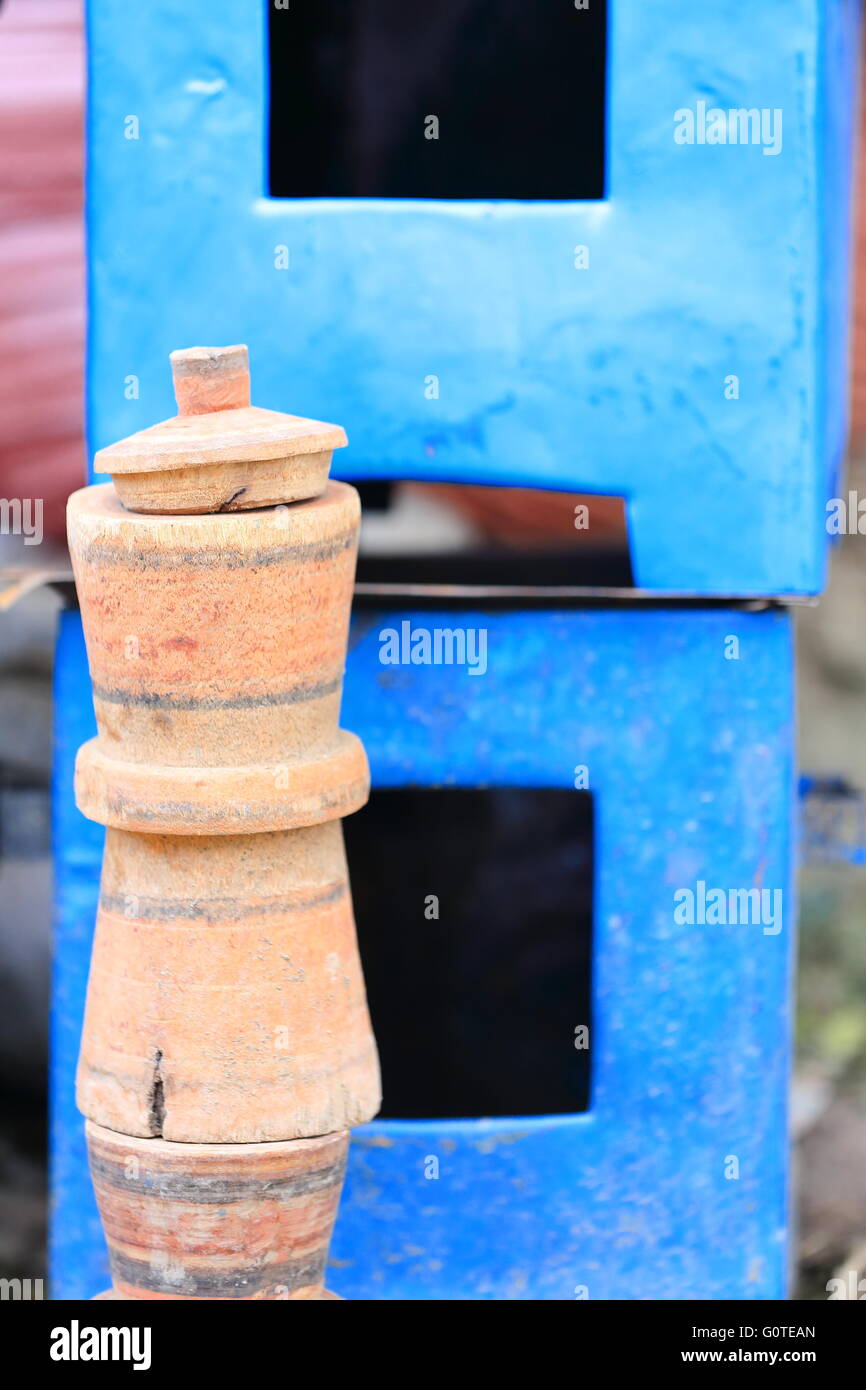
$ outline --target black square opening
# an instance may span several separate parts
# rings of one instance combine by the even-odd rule
[[[605,196],[606,0],[590,0],[586,9],[571,0],[428,0],[422,6],[389,0],[269,0],[269,192],[273,197],[356,197],[460,199],[585,200]]]
[[[354,480],[363,504],[357,579],[360,587],[380,585],[519,586],[556,586],[630,589],[635,586],[629,544],[626,498],[507,486],[391,480]],[[485,603],[494,601],[488,592]],[[423,602],[417,593],[412,601]]]
[[[572,1113],[588,1109],[590,1096],[593,843],[592,799],[588,792],[513,788],[477,790],[412,788],[375,791],[367,808],[344,822],[356,917],[372,1019],[383,1067],[383,1117],[421,1119]]]

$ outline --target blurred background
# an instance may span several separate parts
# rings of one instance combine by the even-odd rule
[[[0,1276],[40,1276],[45,1266],[47,1021],[49,1005],[51,898],[50,813],[52,651],[57,610],[69,597],[64,536],[64,499],[86,479],[83,427],[84,288],[82,202],[83,33],[81,0],[6,0],[0,9],[0,498],[42,497],[44,539],[28,546],[24,536],[0,535],[0,774]],[[826,1281],[837,1271],[866,1270],[866,948],[866,536],[846,537],[833,555],[830,585],[819,606],[799,607],[800,766],[810,779],[805,789],[797,1049],[792,1121],[796,1146],[798,1298],[824,1298]],[[448,554],[450,579],[627,586],[630,581],[623,503],[594,497],[592,534],[574,530],[574,508],[587,498],[512,490],[404,484],[366,488],[362,579],[442,578],[441,556]],[[858,292],[853,334],[852,415],[848,486],[866,496],[866,179],[861,173],[858,227]]]

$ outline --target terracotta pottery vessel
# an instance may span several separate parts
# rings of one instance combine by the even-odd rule
[[[189,348],[170,354],[178,415],[96,452],[95,470],[111,475],[121,501],[129,508],[139,512],[184,514],[245,510],[319,496],[325,489],[333,450],[347,445],[346,435],[341,427],[251,406],[247,347],[241,345],[219,348]]]
[[[115,482],[74,493],[68,503],[68,535],[87,646],[98,734],[77,755],[75,792],[79,810],[108,829],[78,1076],[78,1104],[85,1116],[92,1177],[110,1251],[113,1285],[103,1300],[336,1300],[322,1279],[342,1185],[350,1126],[372,1119],[380,1103],[379,1071],[357,946],[340,819],[367,801],[370,773],[360,740],[338,727],[360,515],[355,489],[327,480],[332,450],[347,443],[341,428],[250,407],[247,348],[193,348],[171,355],[179,416],[101,451],[95,465]]]
[[[320,1300],[325,1296],[323,1276],[344,1175],[348,1136],[345,1132],[289,1142],[248,1145],[173,1144],[159,1139],[136,1139],[88,1123],[86,1129],[91,1173],[109,1249],[113,1288],[105,1297],[127,1300]]]
[[[380,1105],[379,1069],[357,946],[340,821],[303,829],[245,836],[197,837],[142,835],[108,829],[78,1075],[78,1106],[89,1119],[125,1134],[199,1143],[236,1143],[290,1139],[341,1130],[373,1118]]]
[[[152,516],[126,512],[111,484],[82,489],[68,500],[68,534],[89,659],[98,736],[79,751],[76,773],[76,802],[85,816],[111,827],[155,833],[209,835],[289,829],[348,814],[365,803],[370,785],[366,757],[358,739],[338,726],[360,513],[357,492],[346,484],[330,482],[321,498],[295,505],[233,515]]]

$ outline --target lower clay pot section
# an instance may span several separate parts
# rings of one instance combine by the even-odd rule
[[[379,1070],[357,945],[340,823],[336,821],[299,830],[242,836],[176,837],[108,830],[78,1077],[78,1105],[88,1119],[122,1134],[200,1144],[237,1144],[294,1139],[346,1129],[373,1118],[380,1104]]]
[[[163,1140],[130,1138],[89,1122],[86,1128],[91,1174],[109,1249],[113,1287],[106,1297],[122,1300],[324,1300],[324,1271],[344,1176],[349,1134],[344,1132],[285,1143],[225,1145],[174,1144]]]
[[[105,825],[133,831],[191,836],[264,832],[305,826],[350,815],[365,804],[369,795],[370,778],[367,757],[358,737],[342,729],[335,734],[333,744],[305,760],[300,758],[277,766],[257,765],[201,770],[127,763],[108,756],[97,737],[80,747],[75,768],[76,805],[87,817]],[[219,746],[219,729],[214,730],[214,743]]]

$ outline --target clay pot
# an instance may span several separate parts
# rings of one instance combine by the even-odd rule
[[[108,826],[155,833],[213,835],[288,829],[347,814],[365,803],[370,785],[366,757],[358,739],[338,726],[360,511],[356,491],[332,481],[321,498],[305,503],[231,516],[157,517],[126,512],[111,484],[82,489],[68,500],[68,534],[90,664],[98,737],[80,749],[76,772],[76,802],[85,815]]]
[[[380,1104],[379,1070],[358,953],[340,821],[299,830],[246,836],[182,837],[108,831],[78,1076],[78,1105],[87,1118],[124,1133],[186,1142],[233,1143],[292,1139],[347,1128],[373,1118]]]
[[[333,450],[347,445],[346,433],[338,426],[250,406],[250,382],[247,347],[241,345],[223,348],[191,348],[170,353],[179,415],[96,452],[95,470],[110,474],[122,503],[132,510],[150,513],[193,514],[244,510],[317,497],[325,490]]]
[[[348,1142],[346,1132],[281,1144],[227,1145],[172,1144],[163,1140],[129,1138],[88,1122],[86,1128],[91,1174],[109,1249],[114,1297],[124,1300],[319,1300],[324,1293],[323,1275],[342,1186]]]

